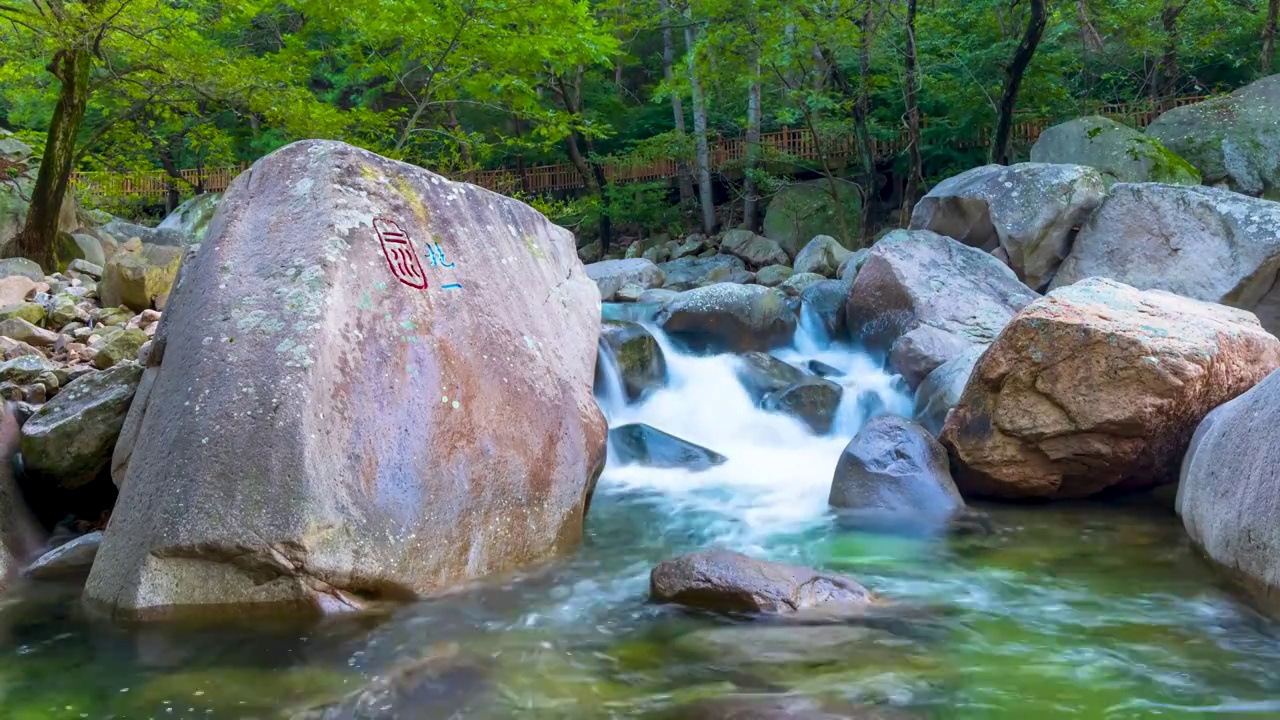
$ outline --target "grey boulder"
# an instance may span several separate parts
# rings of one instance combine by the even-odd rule
[[[609,440],[616,460],[622,465],[635,464],[660,468],[674,468],[701,471],[725,463],[727,458],[707,448],[695,444],[645,424],[628,424],[609,430]]]
[[[739,553],[718,548],[682,556],[662,562],[653,569],[650,576],[650,597],[654,601],[725,613],[791,614],[806,610],[855,609],[864,607],[872,601],[872,594],[853,578],[820,572],[807,568],[755,559]]]
[[[1108,186],[1117,182],[1154,182],[1185,185],[1200,184],[1200,174],[1191,164],[1169,150],[1158,140],[1130,127],[1101,116],[1085,116],[1043,130],[1031,150],[1030,160],[1035,163],[1072,164],[1092,167],[1100,173]]]
[[[763,236],[757,235],[748,230],[734,229],[725,233],[720,244],[721,252],[731,254],[739,258],[752,267],[762,267],[772,265],[787,265],[790,259],[787,253],[775,242]]]
[[[740,285],[729,283],[721,283],[687,291],[668,302],[654,319],[669,335],[696,349],[727,350],[734,351],[765,350],[789,344],[794,334],[797,322],[796,312],[784,295],[776,290],[756,285]]]
[[[593,263],[585,266],[586,275],[596,282],[602,300],[607,302],[614,299],[615,295],[625,286],[631,284],[639,285],[642,289],[660,288],[665,280],[665,273],[649,260],[642,258],[611,260]]]

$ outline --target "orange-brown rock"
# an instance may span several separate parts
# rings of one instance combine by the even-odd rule
[[[116,508],[85,590],[86,599],[122,615],[145,618],[264,605],[286,610],[346,610],[373,601],[424,597],[473,578],[519,567],[571,549],[581,540],[585,507],[604,459],[606,426],[591,393],[600,323],[599,292],[582,268],[570,233],[518,201],[341,143],[304,140],[263,157],[230,185],[197,253],[184,260],[146,362],[158,371],[126,423],[132,439]]]
[[[1058,290],[1024,308],[1006,327],[977,364],[957,407],[949,416],[941,438],[957,466],[956,483],[964,494],[1010,498],[1081,498],[1109,490],[1138,489],[1176,480],[1179,462],[1198,423],[1213,408],[1245,392],[1280,365],[1280,340],[1264,331],[1251,313],[1158,291],[1141,291],[1110,280],[1092,278]]]

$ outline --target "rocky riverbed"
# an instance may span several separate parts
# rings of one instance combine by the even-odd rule
[[[525,205],[337,142],[300,141],[262,159],[220,198],[199,198],[157,229],[68,208],[58,268],[0,260],[0,394],[11,402],[0,437],[15,459],[1,491],[7,586],[0,597],[3,709],[15,718],[103,717],[352,718],[1116,718],[1280,715],[1280,628],[1275,619],[1277,461],[1272,436],[1279,384],[1280,205],[1237,164],[1214,176],[1213,153],[1172,154],[1195,115],[1176,110],[1145,136],[1085,119],[1048,131],[1028,164],[976,168],[934,186],[903,228],[863,242],[822,232],[835,210],[811,184],[774,197],[761,229],[635,241],[616,257],[583,266],[599,254]],[[1273,132],[1247,112],[1272,80],[1219,102],[1244,104],[1231,135]]]

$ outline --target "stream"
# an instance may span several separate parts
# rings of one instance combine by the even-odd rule
[[[357,692],[375,678],[413,672],[393,705],[365,704],[363,718],[658,718],[682,703],[734,693],[791,693],[890,713],[847,716],[946,719],[1280,718],[1280,627],[1240,603],[1192,552],[1176,516],[1144,497],[1108,503],[986,506],[997,532],[988,536],[919,539],[841,531],[828,516],[827,496],[838,457],[851,436],[874,413],[910,414],[912,402],[902,383],[864,354],[830,346],[806,316],[796,346],[778,354],[791,361],[817,359],[845,371],[845,392],[833,434],[817,438],[798,421],[757,409],[735,378],[735,357],[683,355],[656,330],[668,361],[669,385],[628,407],[613,382],[598,397],[611,426],[641,421],[724,454],[729,462],[700,473],[608,464],[593,499],[583,547],[572,556],[512,577],[489,580],[433,600],[315,624],[248,622],[217,626],[119,626],[82,612],[75,587],[24,585],[0,598],[0,718],[15,720],[97,718],[290,718]],[[903,609],[886,628],[785,625],[708,617],[646,603],[649,570],[661,559],[711,545],[850,574]],[[611,314],[644,312],[643,308],[605,308]]]

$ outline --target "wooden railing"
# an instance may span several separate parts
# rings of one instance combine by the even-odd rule
[[[189,195],[196,186],[207,192],[222,192],[249,164],[243,163],[238,166],[181,170],[182,182],[176,182],[161,170],[131,173],[93,172],[76,173],[72,179],[78,193],[93,197],[164,197],[172,183],[181,195]],[[476,171],[454,177],[505,194],[519,192],[538,193],[571,190],[583,187],[582,176],[571,163],[550,164]],[[848,136],[822,140],[822,148],[809,131],[785,129],[761,135],[761,156],[818,160],[824,151],[829,160],[843,164],[856,160],[857,150],[855,138]],[[1203,101],[1204,95],[1166,99],[1157,107],[1147,103],[1107,104],[1084,108],[1083,113],[1101,115],[1138,128],[1145,128],[1163,111]],[[607,180],[615,183],[644,182],[670,179],[679,175],[675,160],[665,159],[656,161],[608,162],[604,169]],[[741,166],[747,156],[748,144],[744,138],[719,139],[710,144],[710,163],[713,173]],[[1015,144],[1033,144],[1044,129],[1055,122],[1018,112],[1012,135]],[[873,139],[872,153],[878,161],[890,158],[907,148],[906,132],[891,140]],[[990,143],[989,130],[984,127],[978,134],[956,143],[959,148],[985,146]]]

